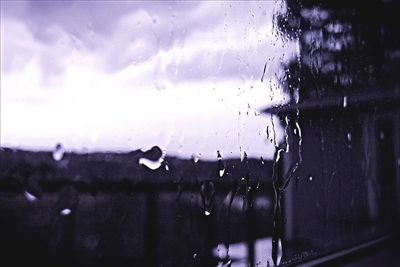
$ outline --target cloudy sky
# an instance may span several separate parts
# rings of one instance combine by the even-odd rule
[[[249,156],[271,158],[273,153],[273,145],[267,140],[266,127],[271,124],[271,115],[258,113],[260,109],[285,101],[277,80],[281,64],[294,56],[296,44],[285,42],[277,36],[273,26],[273,14],[282,10],[282,3],[273,1],[251,2],[172,2],[86,1],[37,1],[33,2],[9,1],[1,4],[1,146],[34,149],[52,149],[59,142],[68,150],[81,151],[125,151],[148,148],[156,144],[166,150],[167,154],[186,158],[200,154],[202,159],[216,159],[218,149],[224,157],[239,157],[244,150]],[[267,63],[264,82],[260,82],[265,63]],[[277,133],[281,136],[282,130],[278,126]]]

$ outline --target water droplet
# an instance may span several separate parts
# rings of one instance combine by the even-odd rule
[[[168,171],[169,171],[169,167],[168,164],[165,164],[165,170]]]
[[[278,266],[280,264],[282,257],[283,253],[282,248],[282,243],[280,238],[279,238],[276,245],[276,259],[273,259],[276,266]],[[274,243],[273,246],[274,248]]]
[[[241,155],[241,162],[248,162],[248,157],[246,152],[244,151]]]
[[[219,151],[217,151],[217,156],[218,164],[217,169],[218,167],[218,174],[221,179],[225,173],[225,166],[222,160],[222,157]]]
[[[286,144],[285,151],[287,154],[289,151],[289,136],[287,132],[288,132],[289,123],[289,119],[288,116],[285,116],[285,120],[286,124],[285,129],[285,140]]]
[[[192,159],[194,163],[198,163],[198,162],[200,158],[198,155],[192,155]]]
[[[221,243],[219,245],[218,243],[217,250],[217,254],[220,260],[226,260],[228,257],[228,249],[226,245]]]
[[[350,143],[352,139],[351,133],[347,133],[347,139]]]
[[[162,165],[162,161],[152,161],[148,159],[144,158],[140,158],[139,160],[139,164],[143,165],[147,167],[152,170],[156,170],[157,169]]]
[[[310,174],[309,179],[311,182],[313,179],[313,178]]]
[[[219,261],[218,265],[215,266],[219,267],[228,267],[232,266],[232,260],[227,260],[223,261]]]
[[[347,106],[347,96],[344,96],[343,99],[343,108],[346,108]]]
[[[30,193],[26,191],[24,193],[24,197],[28,200],[26,201],[33,202],[37,200],[37,197]]]
[[[204,208],[204,212],[206,216],[209,216],[210,215],[214,205],[214,200],[215,190],[214,183],[210,181],[204,181],[201,185],[201,195]]]
[[[280,159],[280,155],[283,151],[284,153],[284,149],[279,149],[276,154],[275,163],[277,163]]]
[[[164,161],[165,157],[165,152],[162,151],[158,146],[154,146],[149,150],[144,152],[142,157],[139,160],[139,164],[143,165],[147,167],[152,170],[157,170],[155,169],[161,168],[160,167]]]
[[[71,210],[67,208],[62,210],[61,209],[60,215],[65,216],[67,216],[71,214]]]
[[[193,255],[193,259],[197,259],[197,255],[198,257],[197,253],[194,253]]]
[[[55,161],[59,161],[62,160],[62,159],[64,155],[65,151],[61,144],[59,143],[58,143],[55,148],[53,152],[52,156]]]

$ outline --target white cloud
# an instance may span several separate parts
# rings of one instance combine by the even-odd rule
[[[90,43],[67,31],[60,23],[49,23],[43,30],[49,38],[43,41],[35,36],[23,20],[13,17],[2,17],[1,130],[1,145],[37,149],[51,149],[59,141],[70,150],[130,150],[158,145],[166,149],[168,153],[188,157],[195,153],[201,153],[204,158],[215,158],[217,149],[228,157],[238,157],[241,149],[250,156],[272,158],[273,146],[266,141],[265,130],[271,118],[256,111],[271,104],[271,99],[277,103],[284,102],[282,94],[275,91],[272,97],[270,87],[275,83],[274,79],[265,83],[260,82],[263,67],[267,58],[278,58],[282,54],[288,59],[295,46],[272,39],[271,3],[263,3],[264,9],[249,7],[250,12],[239,12],[247,5],[222,3],[206,2],[184,10],[164,12],[153,10],[137,9],[116,19],[113,30],[110,34],[92,31],[96,44]],[[269,76],[279,70],[280,61],[271,60]],[[221,11],[226,11],[226,15],[221,17]]]

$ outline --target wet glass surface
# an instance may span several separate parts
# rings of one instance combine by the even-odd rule
[[[361,5],[331,1],[288,1],[271,2],[100,2],[95,1],[35,2],[1,2],[1,108],[0,195],[0,252],[16,266],[30,264],[69,266],[257,266],[294,265],[321,258],[370,241],[390,237],[398,231],[400,204],[400,84],[397,73],[400,62],[400,29],[393,21],[400,10],[399,4],[394,1],[373,1]]]

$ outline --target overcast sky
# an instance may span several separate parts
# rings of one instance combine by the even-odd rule
[[[127,151],[137,149],[146,149],[157,144],[170,155],[177,155],[185,158],[200,154],[202,159],[215,159],[219,149],[223,157],[239,157],[244,150],[249,156],[271,158],[273,154],[273,145],[267,140],[266,129],[271,123],[270,115],[256,112],[275,103],[281,103],[285,101],[275,77],[279,72],[281,64],[294,56],[296,44],[282,41],[274,32],[272,16],[283,8],[281,3],[273,1],[253,2],[153,2],[69,1],[1,2],[1,146],[34,149],[52,149],[59,142],[68,150],[83,151]],[[266,61],[267,65],[264,83],[260,81]],[[278,127],[278,136],[283,131]]]

